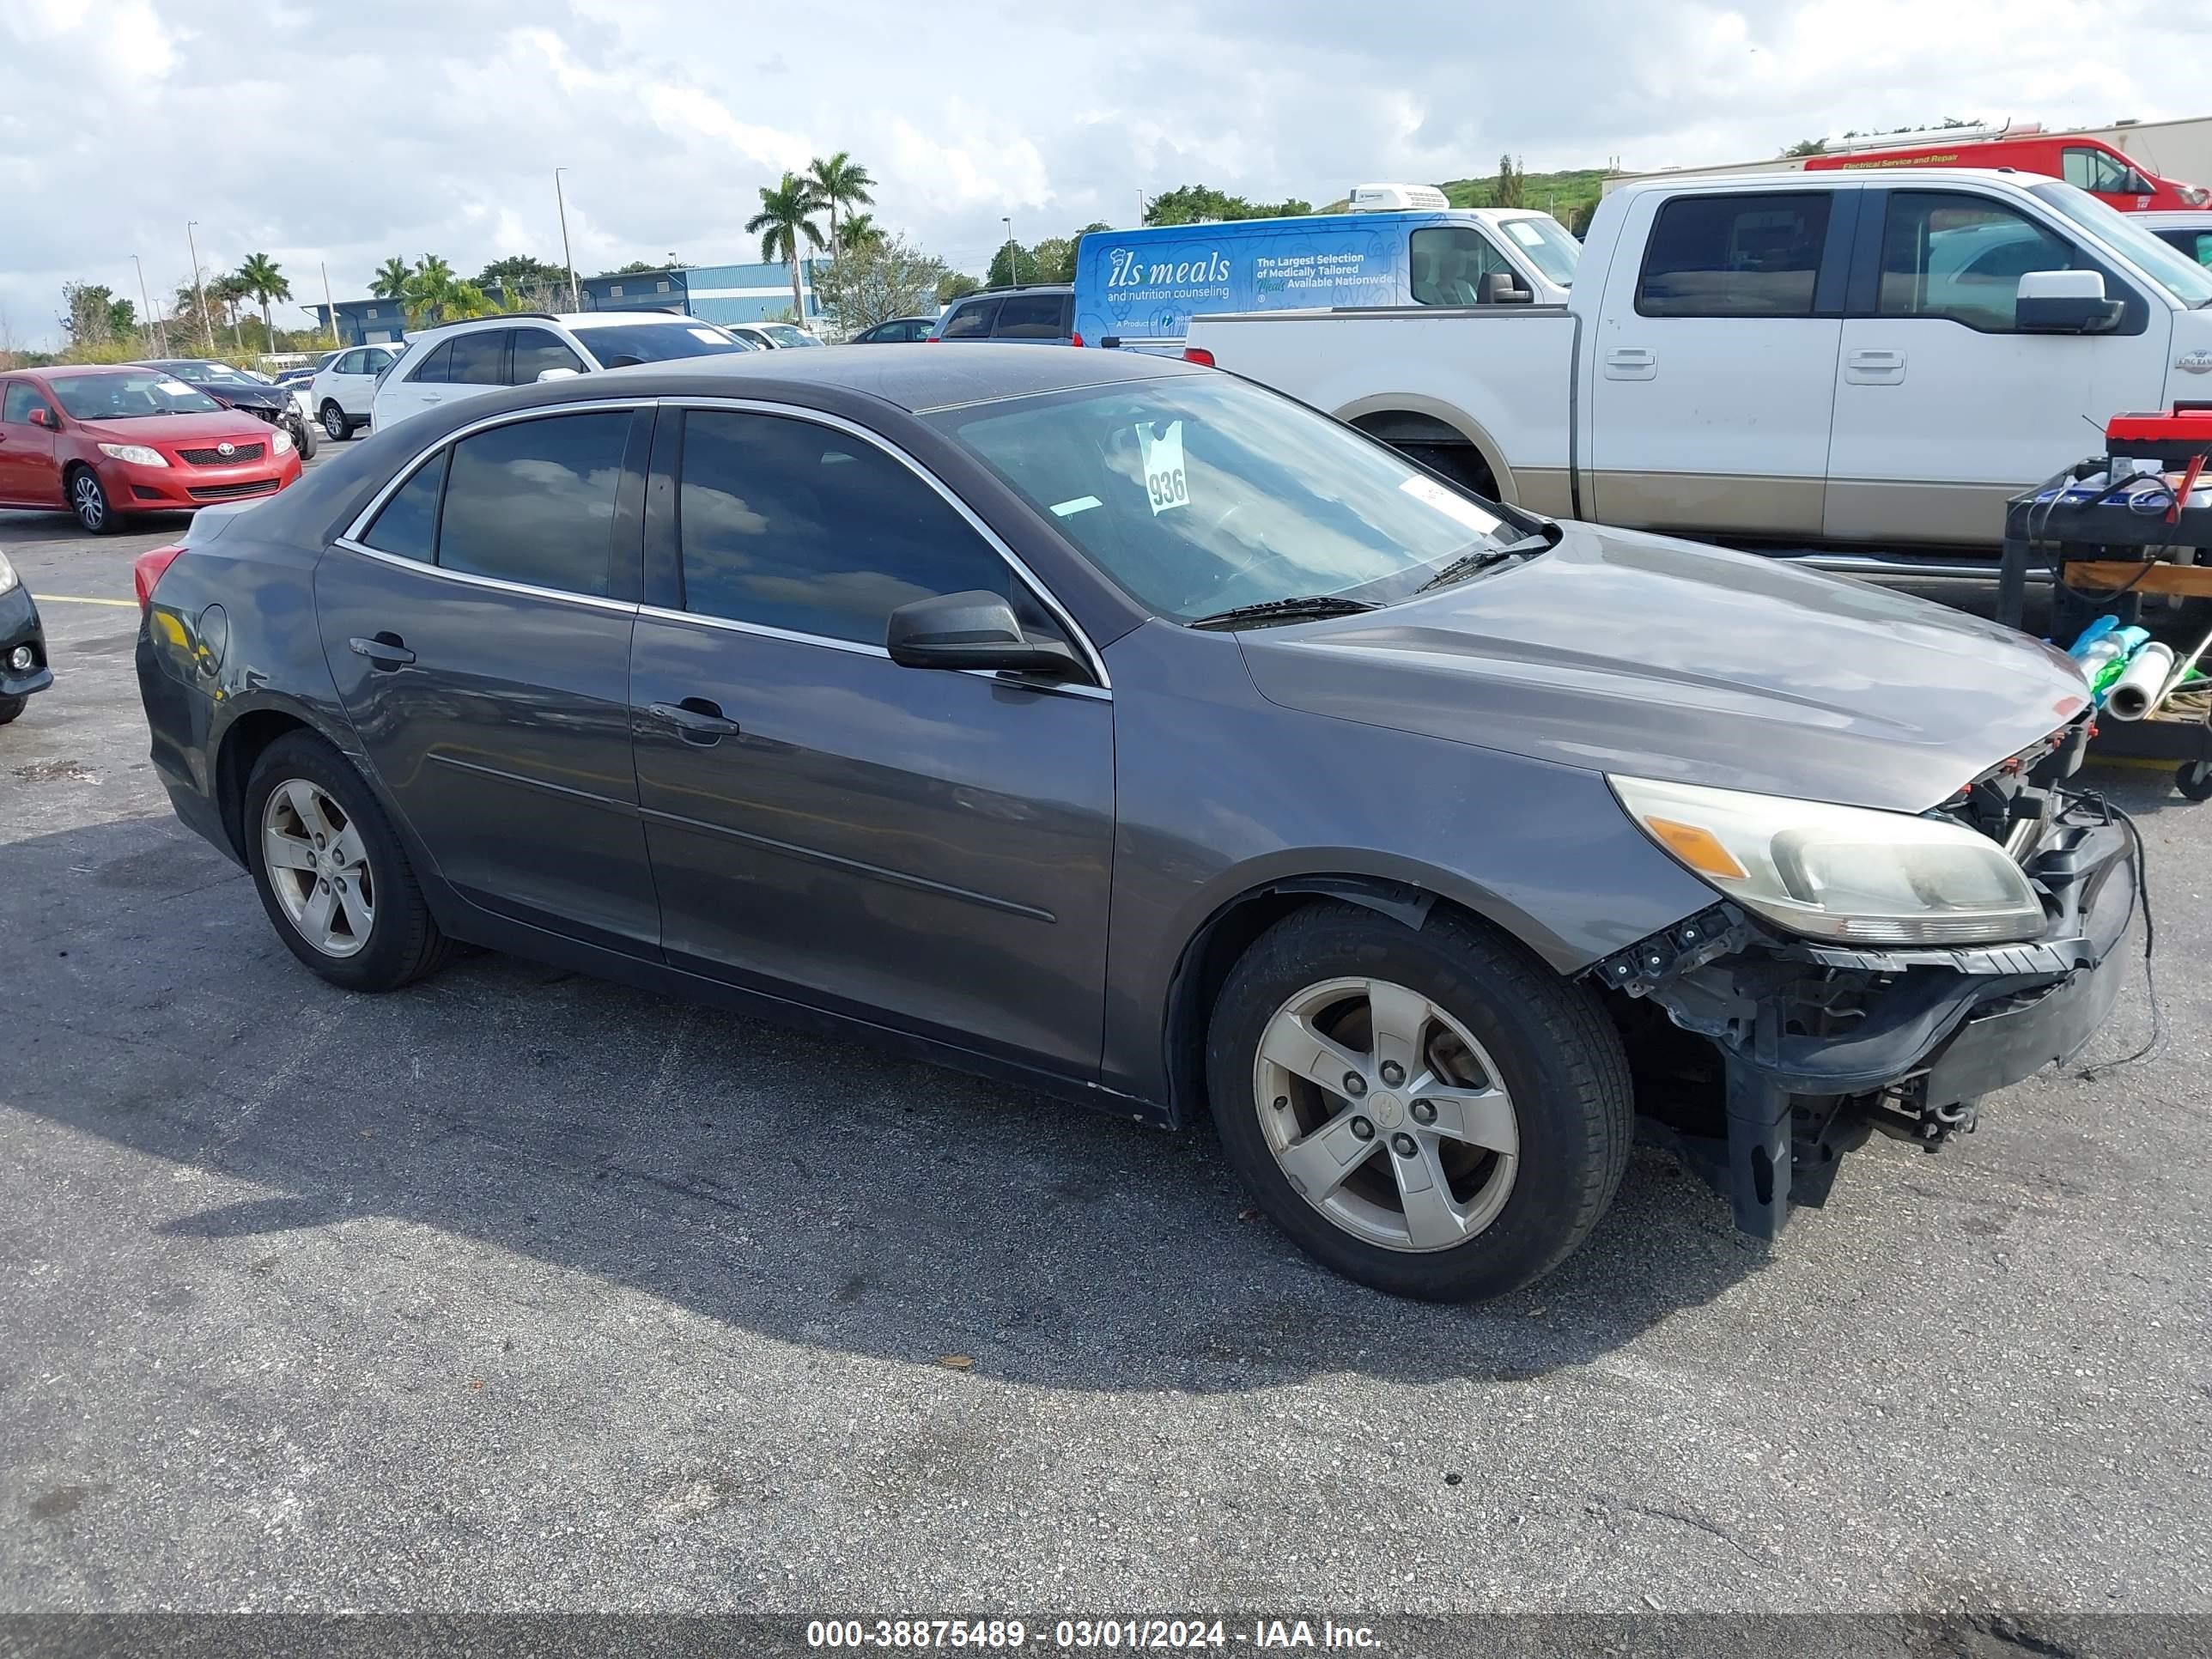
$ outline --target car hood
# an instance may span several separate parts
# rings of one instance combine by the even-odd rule
[[[1257,689],[1273,702],[1315,714],[1435,736],[1590,769],[1890,810],[1921,811],[2053,731],[2085,706],[2086,684],[2064,654],[2008,629],[1872,585],[1695,544],[1569,524],[1553,551],[1378,611],[1237,635]]]
[[[78,422],[80,429],[89,436],[111,441],[159,445],[172,447],[185,444],[198,446],[229,440],[237,442],[264,442],[270,429],[255,417],[225,410],[208,413],[191,413],[103,419]]]
[[[195,388],[221,401],[241,407],[264,407],[289,404],[290,400],[290,389],[275,385],[243,386],[234,383],[200,383]]]

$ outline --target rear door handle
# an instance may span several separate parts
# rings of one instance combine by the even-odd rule
[[[675,726],[684,741],[710,747],[726,736],[737,735],[740,730],[738,723],[725,717],[719,705],[705,698],[692,697],[678,703],[657,702],[649,705],[648,711],[654,717]]]
[[[392,669],[412,664],[416,660],[416,653],[407,648],[396,635],[381,634],[369,638],[356,637],[349,639],[349,647],[353,653],[368,659],[376,668]]]
[[[1845,354],[1844,374],[1848,384],[1900,384],[1905,376],[1906,359],[1901,351],[1882,349],[1863,349]]]
[[[1649,349],[1632,347],[1618,347],[1608,351],[1604,361],[1607,378],[1617,380],[1650,380],[1656,377],[1656,354]]]

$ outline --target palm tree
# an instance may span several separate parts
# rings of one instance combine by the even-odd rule
[[[848,151],[840,150],[829,158],[816,157],[803,180],[828,213],[833,264],[839,259],[844,245],[838,234],[839,210],[873,204],[870,189],[875,181],[864,167],[852,161]]]
[[[398,301],[404,296],[410,274],[409,266],[404,258],[393,256],[387,258],[378,269],[369,285],[372,296]]]
[[[800,238],[816,252],[823,247],[823,240],[811,216],[824,206],[808,181],[787,171],[777,188],[760,187],[762,210],[745,224],[746,233],[760,234],[763,262],[785,261],[790,272],[795,318],[803,322],[805,316],[799,265]]]
[[[280,268],[263,252],[255,252],[244,262],[235,276],[260,302],[267,349],[273,352],[276,349],[270,310],[271,301],[292,299],[292,291]]]
[[[242,356],[244,349],[239,328],[238,307],[251,295],[251,290],[237,273],[227,273],[207,283],[206,289],[210,300],[222,308],[234,338],[234,349]]]
[[[441,257],[425,253],[406,277],[402,292],[410,325],[419,326],[426,319],[434,323],[442,320],[447,309],[457,301],[456,284],[453,269]]]
[[[881,246],[885,240],[885,234],[874,222],[872,215],[860,212],[846,219],[836,233],[836,252],[851,251],[857,252]]]

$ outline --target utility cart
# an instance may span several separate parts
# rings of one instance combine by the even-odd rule
[[[1996,617],[2004,626],[2021,627],[2030,572],[2046,570],[2053,583],[2051,638],[2063,648],[2100,614],[2114,614],[2123,624],[2137,623],[2146,595],[2212,600],[2212,498],[2198,478],[2212,483],[2212,406],[2180,405],[2166,414],[2115,416],[2107,429],[2108,454],[2084,460],[2063,477],[2012,498],[2008,506]],[[2212,680],[2201,691],[2175,685],[2140,720],[2100,715],[2091,753],[2109,757],[2143,758],[2175,763],[2177,787],[2191,801],[2212,798]],[[2185,666],[2212,657],[2193,637],[2184,643]],[[2212,605],[2189,606],[2196,635],[2206,629]],[[2177,469],[2181,477],[2130,470],[2146,460]]]

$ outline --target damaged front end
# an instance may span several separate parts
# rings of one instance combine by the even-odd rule
[[[1731,1199],[1737,1226],[1757,1237],[1774,1238],[1795,1203],[1822,1202],[1838,1158],[1875,1128],[1936,1151],[1955,1133],[1972,1130],[1980,1097],[2075,1054],[2109,1014],[2126,973],[2119,951],[2136,906],[2140,850],[2131,829],[2095,799],[2067,788],[2089,736],[2085,719],[1981,776],[1935,811],[1999,842],[2026,876],[2045,910],[2041,935],[2014,944],[1869,947],[1794,935],[1727,900],[1594,965],[1589,976],[1638,1005],[1620,1010],[1643,1096],[1652,1057],[1684,1046],[1648,1010],[1663,1010],[1668,1025],[1705,1040],[1718,1058],[1724,1122],[1674,1123],[1684,1156]]]

